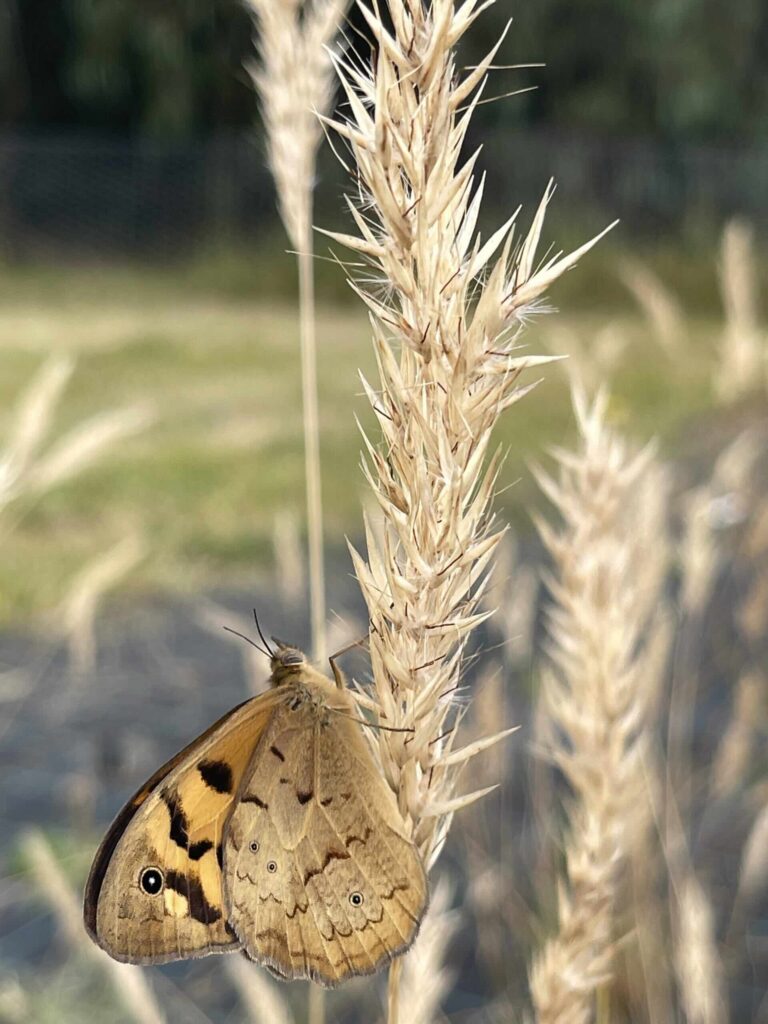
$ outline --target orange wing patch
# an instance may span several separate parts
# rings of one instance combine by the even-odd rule
[[[158,963],[239,946],[227,922],[223,906],[221,871],[223,834],[242,780],[257,742],[271,716],[276,698],[269,692],[236,707],[157,771],[122,809],[97,852],[86,887],[83,917],[90,936],[116,959],[140,963]]]

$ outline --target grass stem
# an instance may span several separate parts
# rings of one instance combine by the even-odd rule
[[[387,1024],[399,1024],[400,1016],[399,1012],[400,1006],[400,982],[402,971],[403,959],[398,959],[391,964],[388,977],[388,1007]]]
[[[325,1024],[326,1018],[326,1011],[325,990],[318,985],[310,982],[308,992],[307,1018],[308,1024]]]
[[[306,242],[298,256],[300,333],[306,497],[309,567],[309,589],[312,644],[313,656],[318,661],[324,661],[326,656],[325,627],[325,599],[322,494],[319,436],[314,273],[311,230],[307,230]]]

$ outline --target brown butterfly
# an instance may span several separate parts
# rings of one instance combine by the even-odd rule
[[[419,853],[405,830],[393,795],[378,771],[362,731],[358,709],[333,661],[336,684],[310,666],[300,650],[277,641],[271,655],[272,689],[236,707],[157,771],[119,813],[96,854],[86,885],[84,907],[85,926],[93,940],[117,960],[148,965],[240,949],[284,979],[309,978],[329,987],[355,976],[376,972],[412,944],[427,905],[427,882]]]

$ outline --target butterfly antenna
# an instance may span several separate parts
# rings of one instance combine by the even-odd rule
[[[260,646],[252,639],[246,635],[228,626],[222,627],[227,631],[245,641],[266,657],[271,658],[271,654]]]
[[[253,613],[256,626],[259,636],[267,651],[270,658],[271,659],[275,658],[275,654],[270,647],[262,631],[255,608],[253,609]]]

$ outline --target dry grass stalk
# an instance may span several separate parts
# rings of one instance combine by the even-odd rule
[[[729,525],[746,517],[746,511],[744,507],[745,497],[754,494],[755,489],[757,468],[766,451],[766,435],[765,426],[757,425],[743,430],[723,450],[717,457],[712,475],[712,488],[722,497],[735,499],[736,503],[724,525]]]
[[[719,455],[707,482],[689,491],[685,496],[683,506],[683,534],[680,551],[683,584],[681,594],[681,605],[687,615],[700,614],[709,600],[721,562],[716,532],[746,519],[754,471],[763,447],[763,439],[753,431],[747,430],[738,435]]]
[[[716,391],[721,400],[732,401],[751,391],[765,387],[768,367],[768,347],[765,334],[761,329],[758,310],[753,247],[753,230],[748,223],[735,219],[726,224],[722,240],[720,270],[721,291],[726,315],[726,322],[720,345],[720,360],[716,372]]]
[[[507,669],[519,668],[530,663],[532,654],[539,584],[538,571],[532,566],[525,565],[519,558],[517,544],[510,531],[499,546],[488,587],[483,599],[482,605],[495,613],[490,623],[495,638],[500,645],[499,658]]]
[[[559,325],[549,330],[545,336],[545,345],[555,355],[568,357],[563,365],[570,381],[579,381],[592,390],[596,390],[603,381],[610,379],[615,372],[630,343],[628,334],[618,324],[608,324],[599,330],[586,342],[575,328]]]
[[[57,442],[30,467],[24,482],[24,493],[35,495],[46,491],[70,479],[86,469],[101,457],[118,442],[143,431],[151,425],[154,417],[146,406],[138,405],[96,415],[76,426]]]
[[[760,907],[768,890],[768,784],[761,782],[745,803],[755,815],[753,823],[742,850],[738,883],[723,943],[730,973],[735,973],[735,966],[747,956],[751,957],[750,926],[754,917],[754,907]]]
[[[517,383],[523,369],[548,360],[519,353],[515,346],[519,331],[541,294],[597,240],[568,255],[556,254],[536,265],[536,252],[551,191],[548,187],[528,233],[515,244],[514,216],[484,243],[474,234],[483,191],[472,179],[478,153],[460,165],[460,155],[480,88],[499,45],[463,79],[458,78],[454,48],[483,8],[479,0],[470,0],[456,9],[452,0],[390,0],[391,32],[383,24],[378,9],[361,8],[374,40],[373,70],[345,59],[337,62],[348,105],[347,120],[330,122],[352,151],[358,180],[359,206],[349,201],[358,235],[330,234],[370,262],[371,279],[351,283],[370,311],[379,376],[377,388],[363,382],[383,437],[379,445],[365,437],[368,457],[364,472],[384,516],[380,536],[366,523],[367,559],[353,550],[353,561],[370,616],[370,651],[379,720],[414,733],[380,732],[375,738],[385,775],[429,867],[435,863],[455,812],[484,794],[455,795],[458,775],[471,756],[508,734],[506,729],[460,750],[455,747],[458,690],[465,646],[472,629],[487,616],[477,605],[503,529],[492,521],[491,507],[500,463],[498,455],[487,461],[492,429],[501,413],[529,390]],[[397,980],[390,986],[390,1021],[397,1020]]]
[[[52,417],[74,369],[74,360],[67,356],[55,356],[48,359],[43,365],[19,402],[11,435],[6,442],[2,462],[2,491],[11,494],[18,488],[18,482],[23,478],[48,430]]]
[[[116,443],[147,428],[153,418],[147,407],[138,405],[95,415],[73,428],[61,437],[45,452],[40,453],[58,404],[74,368],[71,358],[54,356],[44,364],[20,400],[11,431],[0,458],[0,511],[19,498],[38,495],[82,472]]]
[[[72,582],[57,619],[64,631],[68,643],[70,666],[82,676],[95,670],[96,654],[95,621],[99,603],[106,593],[125,578],[146,555],[146,547],[138,537],[127,536],[107,552],[100,555],[85,566]]]
[[[758,811],[743,850],[742,855],[738,887],[735,902],[738,907],[748,906],[750,902],[758,897],[768,883],[768,793],[763,792],[763,806]]]
[[[677,897],[676,931],[674,956],[681,1003],[688,1024],[727,1024],[728,1016],[724,990],[722,963],[716,949],[712,906],[692,871],[686,871],[678,887]]]
[[[449,910],[452,898],[451,886],[442,878],[434,888],[429,909],[411,953],[404,962],[401,983],[401,1003],[407,1010],[407,1024],[432,1024],[440,1018],[440,1005],[452,986],[453,972],[444,965],[446,951],[459,925],[459,912]]]
[[[278,987],[260,967],[248,962],[245,958],[238,956],[230,956],[225,959],[225,969],[246,1011],[251,1024],[294,1024],[294,1018]]]
[[[668,916],[667,897],[664,889],[665,865],[659,855],[658,836],[655,830],[649,830],[633,850],[631,858],[631,887],[628,894],[631,906],[632,942],[627,945],[627,958],[622,973],[628,988],[630,1007],[630,1020],[645,1021],[649,1024],[666,1024],[675,1019],[674,977],[669,960],[669,934],[665,924]],[[658,808],[659,788],[651,778],[657,792],[653,799],[654,811]]]
[[[10,974],[0,980],[0,1020],[5,1024],[27,1024],[32,1018],[30,1000],[27,993],[17,978]]]
[[[761,453],[760,435],[751,429],[738,435],[718,456],[709,480],[686,493],[683,498],[683,530],[679,553],[681,573],[680,604],[684,617],[676,642],[676,653],[668,720],[667,768],[676,801],[684,817],[689,813],[694,790],[693,751],[693,718],[699,682],[699,648],[706,615],[722,571],[727,565],[722,548],[721,535],[723,531],[748,518],[756,466]],[[716,768],[720,773],[724,768],[720,763]],[[737,617],[743,609],[743,604],[737,611]]]
[[[682,583],[680,598],[681,607],[688,616],[699,615],[706,607],[714,586],[721,557],[711,514],[712,500],[712,488],[706,484],[688,491],[683,500],[683,533],[680,545],[680,556]]]
[[[626,259],[619,268],[619,276],[642,310],[660,345],[668,354],[674,355],[686,339],[686,320],[685,315],[678,302],[655,273],[639,261]]]
[[[767,716],[765,679],[760,672],[747,672],[739,678],[736,688],[732,715],[719,743],[715,756],[711,776],[712,797],[722,798],[737,789],[748,776],[757,752],[760,730],[765,728]]]
[[[509,668],[492,661],[487,668],[473,680],[473,695],[470,718],[466,725],[466,732],[473,739],[479,739],[492,734],[497,730],[498,724],[509,720],[509,702],[508,698],[509,676]],[[472,783],[488,786],[499,782],[503,774],[507,757],[507,752],[503,745],[488,751],[481,763],[474,764],[472,771]],[[482,808],[478,808],[482,816]]]
[[[305,579],[304,562],[301,549],[298,518],[292,509],[284,508],[274,515],[273,525],[274,581],[283,603],[295,606],[303,591]]]
[[[138,1024],[164,1024],[165,1018],[149,986],[145,972],[139,967],[118,963],[88,940],[82,925],[82,914],[80,901],[72,889],[42,832],[34,831],[27,834],[23,841],[23,853],[42,896],[50,906],[63,933],[70,944],[102,969],[120,998],[130,1018]]]
[[[768,616],[768,563],[764,563],[752,582],[748,592],[738,609],[738,624],[742,635],[752,642],[759,639],[763,634]],[[768,501],[761,515],[768,528]],[[768,693],[768,683],[764,688],[764,692]]]
[[[336,40],[350,0],[247,0],[260,32],[260,64],[252,68],[252,76],[260,96],[267,137],[270,164],[277,189],[281,216],[290,239],[297,252],[299,291],[305,467],[309,553],[310,608],[314,653],[321,661],[325,656],[325,599],[321,480],[317,386],[314,281],[312,250],[312,211],[317,154],[323,131],[318,116],[329,112],[333,98],[335,80],[329,46]]]
[[[659,850],[657,828],[638,831],[629,851],[630,867],[629,885],[622,893],[622,910],[628,911],[620,926],[631,935],[626,947],[621,979],[627,987],[632,1007],[631,1020],[645,1020],[650,1024],[667,1024],[673,1017],[674,984],[668,950],[668,932],[659,924],[667,917],[667,900],[664,890],[665,866]],[[667,690],[664,684],[668,679],[677,622],[677,617],[660,595],[658,611],[645,636],[645,646],[637,680],[638,689],[645,693],[647,722],[659,722],[666,707]],[[655,822],[659,821],[663,792],[663,766],[656,751],[648,750],[644,759],[648,801],[638,812],[643,816],[650,812]],[[657,537],[665,537],[666,524],[659,523]],[[666,505],[666,494],[657,504]],[[658,585],[663,589],[661,578]]]
[[[556,528],[540,520],[537,526],[556,566],[549,585],[554,601],[548,612],[550,666],[544,675],[542,700],[553,725],[550,753],[569,783],[573,797],[568,807],[569,831],[565,848],[567,879],[560,891],[557,934],[548,941],[531,968],[531,990],[539,1024],[578,1024],[592,1020],[597,992],[610,978],[614,953],[613,928],[619,871],[641,838],[648,819],[642,808],[649,808],[646,772],[649,721],[656,693],[648,684],[646,637],[653,623],[666,567],[664,532],[665,485],[648,448],[637,454],[605,426],[606,398],[603,393],[590,405],[577,389],[573,399],[581,438],[577,452],[558,452],[559,479],[536,473],[541,486],[558,511],[563,524]],[[650,543],[649,528],[658,532]]]

